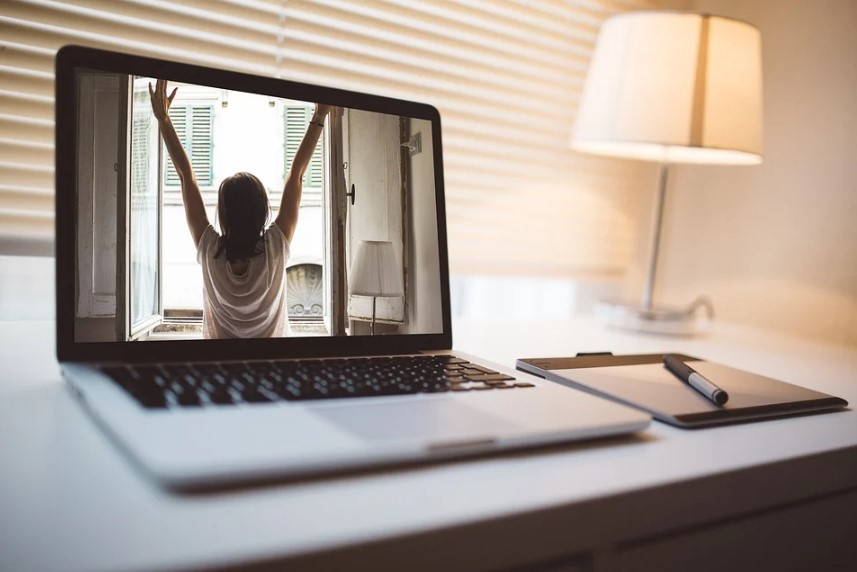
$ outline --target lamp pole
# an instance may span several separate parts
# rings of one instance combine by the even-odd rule
[[[653,241],[646,282],[643,297],[643,309],[652,311],[653,305],[654,286],[656,275],[657,267],[665,201],[669,172],[669,164],[665,162],[660,163],[659,182],[659,191],[656,206],[656,214]]]
[[[376,307],[376,303],[377,297],[372,295],[372,319],[370,327],[370,335],[374,336],[375,334]]]

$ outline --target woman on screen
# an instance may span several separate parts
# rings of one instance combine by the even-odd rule
[[[286,269],[291,243],[297,224],[302,191],[302,179],[318,141],[330,106],[318,104],[287,174],[278,215],[269,226],[270,210],[266,191],[260,180],[250,173],[240,172],[223,180],[218,191],[217,217],[222,234],[218,234],[209,221],[191,164],[171,122],[168,111],[178,88],[167,95],[167,81],[157,80],[155,87],[149,86],[152,107],[168,152],[181,182],[181,190],[188,226],[197,249],[197,258],[202,268],[204,288],[203,333],[206,338],[248,338],[285,336],[289,333],[285,289]]]

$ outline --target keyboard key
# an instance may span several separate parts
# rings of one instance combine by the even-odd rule
[[[256,388],[248,388],[242,395],[245,402],[252,403],[258,403],[269,402],[272,400],[270,398],[263,394]]]
[[[489,382],[494,381],[501,381],[514,380],[514,378],[510,376],[503,374],[496,373],[494,374],[483,374],[481,373],[476,375],[467,375],[465,376],[468,380],[475,381]]]
[[[176,396],[176,400],[179,405],[186,406],[200,406],[201,402],[198,394],[194,391],[185,391],[181,394]]]
[[[468,366],[468,367],[461,370],[462,375],[481,375],[486,373],[482,371]]]
[[[497,374],[498,372],[494,370],[481,366],[474,364],[470,364],[466,367],[471,370],[475,370],[488,374]]]
[[[211,403],[218,405],[230,405],[234,403],[232,396],[226,389],[220,388],[213,392],[209,393],[208,397]]]
[[[470,362],[464,359],[453,356],[444,355],[442,356],[430,356],[433,357],[440,358],[441,361],[447,364],[469,364]]]

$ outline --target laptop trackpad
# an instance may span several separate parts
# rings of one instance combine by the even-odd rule
[[[342,429],[368,440],[434,440],[458,437],[491,438],[506,434],[517,429],[514,424],[464,404],[449,400],[442,399],[414,402],[406,402],[339,407],[323,406],[311,408],[314,412]]]

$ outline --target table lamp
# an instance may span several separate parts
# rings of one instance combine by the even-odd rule
[[[695,309],[703,302],[712,316],[711,303],[702,297],[684,309],[654,305],[653,299],[664,206],[670,164],[682,163],[733,165],[761,164],[762,138],[761,40],[759,30],[747,23],[718,16],[677,12],[646,11],[620,14],[607,19],[602,25],[580,102],[571,143],[573,149],[593,154],[660,162],[660,172],[653,241],[642,304],[604,302],[609,324],[635,329],[665,333],[690,334],[695,330]]]
[[[371,241],[363,240],[359,244],[350,279],[350,289],[352,295],[372,297],[372,319],[370,329],[371,336],[375,334],[376,302],[378,297],[397,297],[403,295],[402,267],[397,260],[392,242],[386,241]]]

